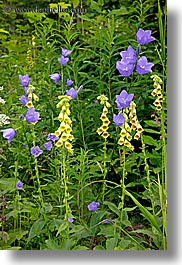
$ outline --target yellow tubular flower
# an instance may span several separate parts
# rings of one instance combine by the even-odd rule
[[[31,108],[33,107],[33,105],[31,101],[30,101],[26,103],[26,107]]]
[[[39,97],[34,93],[33,94],[33,98],[35,101],[39,101]]]
[[[59,139],[56,143],[55,145],[59,147],[61,147],[63,144],[63,142]]]
[[[134,137],[135,140],[138,140],[140,137],[140,133],[136,133]]]
[[[129,141],[133,140],[132,139],[132,136],[128,133],[127,132],[126,137],[128,140]]]
[[[139,124],[137,128],[137,132],[141,133],[142,131],[143,133],[143,129],[141,125]]]
[[[120,133],[120,135],[124,137],[124,135],[125,137],[127,133],[125,129],[122,129]]]
[[[108,126],[106,125],[102,125],[101,127],[102,131],[107,131],[108,130]]]
[[[65,147],[68,149],[72,149],[72,144],[67,141],[65,141]]]
[[[63,132],[60,138],[63,142],[67,141],[69,136],[69,135],[64,132]]]
[[[105,116],[108,112],[108,109],[105,105],[103,109],[103,113]]]
[[[118,141],[119,146],[120,145],[123,145],[124,143],[124,138],[122,137],[120,137]]]
[[[99,135],[102,134],[103,131],[101,127],[97,129],[97,132]]]
[[[106,131],[105,130],[102,134],[102,137],[107,138],[109,135],[110,134]]]

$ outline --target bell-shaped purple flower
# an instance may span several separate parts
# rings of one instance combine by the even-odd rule
[[[35,157],[37,157],[43,153],[43,151],[37,146],[33,147],[31,149],[31,154]]]
[[[69,59],[69,58],[62,56],[59,58],[58,59],[59,63],[62,65],[66,65],[68,63]]]
[[[67,87],[71,86],[73,83],[74,82],[70,79],[67,79],[66,84]]]
[[[47,139],[47,140],[51,141],[55,141],[59,139],[59,137],[58,137],[53,133],[49,133]]]
[[[60,75],[57,73],[53,73],[55,74],[51,74],[50,77],[55,83],[56,85],[58,83],[60,79]]]
[[[71,217],[68,217],[68,221],[69,223],[73,223],[74,221],[75,220]]]
[[[151,42],[155,40],[155,38],[151,36],[151,32],[153,31],[149,30],[144,30],[140,28],[136,34],[137,40],[137,41],[140,45],[144,45]]]
[[[92,202],[89,204],[88,203],[88,207],[89,211],[96,211],[97,209],[100,205],[100,203],[98,202],[94,202],[96,201]]]
[[[122,57],[122,62],[125,64],[134,64],[136,61],[136,57],[135,52],[131,45],[126,49],[128,50],[120,52],[120,54]]]
[[[125,118],[122,113],[117,114],[119,115],[114,114],[113,116],[113,120],[116,126],[120,126],[125,122]]]
[[[46,150],[51,151],[52,147],[52,142],[50,141],[43,144],[43,145]]]
[[[20,84],[25,87],[28,86],[29,82],[30,82],[30,78],[29,78],[28,74],[23,75],[25,76],[21,75],[19,75]]]
[[[62,52],[62,56],[67,57],[73,52],[71,50],[67,50],[67,49],[61,47]]]
[[[22,189],[23,187],[23,183],[20,181],[19,180],[16,184],[16,188],[18,189]]]
[[[134,94],[128,94],[126,90],[122,90],[122,92],[118,95],[116,95],[116,99],[115,103],[117,104],[117,108],[119,109],[123,109],[124,108],[129,107],[130,104],[133,98]]]
[[[30,101],[28,97],[28,96],[23,95],[20,99],[19,97],[19,99],[21,103],[21,104],[25,106],[27,102],[29,102]]]
[[[70,88],[72,89],[66,90],[66,95],[68,96],[72,96],[70,97],[74,100],[76,97],[78,92],[79,91],[74,89],[74,88]]]
[[[42,119],[39,117],[39,113],[34,110],[36,109],[32,108],[29,108],[26,113],[25,118],[26,116],[26,121],[30,123],[35,122]]]
[[[153,64],[148,62],[147,58],[144,56],[142,56],[137,62],[136,68],[136,72],[141,75],[144,74],[151,73],[152,71],[152,69],[151,68],[155,65]]]
[[[16,130],[12,128],[7,128],[9,129],[1,130],[2,133],[3,131],[3,138],[7,139],[9,144],[15,136],[16,134]]]
[[[121,61],[117,61],[116,66],[117,69],[122,76],[130,76],[133,72],[134,68],[134,64],[128,64],[124,62],[123,61],[122,59]]]

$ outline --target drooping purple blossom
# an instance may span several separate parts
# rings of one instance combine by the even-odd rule
[[[59,139],[59,137],[58,137],[53,133],[49,133],[47,139],[47,140],[51,141],[49,140],[54,141],[55,141]]]
[[[55,83],[56,85],[58,83],[60,79],[60,75],[57,73],[53,73],[55,74],[51,74],[50,77]]]
[[[89,211],[96,211],[97,209],[100,205],[100,203],[98,202],[94,202],[96,201],[92,202],[89,204],[88,203],[88,207]]]
[[[72,85],[73,83],[74,82],[70,79],[67,79],[66,83],[66,87],[67,85],[68,87]]]
[[[118,95],[116,95],[116,99],[115,103],[116,103],[118,109],[122,109],[128,107],[129,107],[130,104],[134,96],[134,94],[128,94],[126,90],[122,90],[120,94]]]
[[[19,120],[23,120],[24,119],[24,115],[22,113],[19,117]]]
[[[21,75],[19,75],[20,84],[25,87],[28,86],[29,82],[30,82],[30,78],[29,78],[28,74],[23,75],[25,76]]]
[[[113,120],[116,126],[120,126],[125,122],[125,118],[122,113],[117,114],[119,115],[114,114],[113,116]]]
[[[62,52],[62,56],[67,57],[73,52],[71,50],[67,50],[67,49],[61,47]]]
[[[140,52],[140,46],[137,46],[136,51],[136,56],[138,56]]]
[[[62,65],[66,65],[68,63],[69,59],[69,58],[62,56],[59,58],[58,59],[59,63]]]
[[[43,144],[43,145],[46,150],[51,151],[52,147],[52,142],[50,141]]]
[[[28,96],[28,87],[24,87],[24,91],[26,96]]]
[[[122,57],[122,63],[127,64],[134,64],[136,61],[136,57],[135,52],[131,45],[129,46],[128,47],[126,51],[121,51],[120,54]]]
[[[153,31],[149,30],[144,30],[140,28],[139,29],[136,34],[137,40],[137,41],[140,45],[144,45],[151,42],[155,40],[155,39],[152,35],[151,37],[151,32]]]
[[[15,136],[16,134],[16,130],[12,128],[8,128],[8,129],[1,130],[2,133],[3,131],[3,138],[7,139],[9,144]]]
[[[74,89],[74,88],[70,88],[72,89],[66,90],[66,94],[67,96],[71,96],[73,101],[76,97],[78,92],[79,91]]]
[[[27,102],[29,102],[30,101],[28,97],[28,96],[23,95],[20,99],[19,97],[19,99],[21,103],[21,104],[25,106]]]
[[[23,187],[23,183],[20,181],[19,180],[16,184],[16,188],[18,189],[22,189]]]
[[[151,73],[152,71],[152,69],[151,69],[154,65],[153,63],[149,63],[146,57],[144,56],[142,56],[138,61],[136,67],[136,72],[141,75],[144,74]]]
[[[43,153],[43,151],[37,146],[33,147],[31,149],[31,154],[36,157],[37,157]]]
[[[134,64],[128,64],[121,60],[122,61],[117,61],[116,63],[116,67],[119,72],[122,76],[129,76],[133,73],[134,69]]]
[[[42,119],[39,117],[39,113],[34,110],[36,109],[32,108],[29,108],[26,113],[25,118],[26,116],[26,121],[30,123],[35,122]]]
[[[111,222],[111,220],[109,219],[107,219],[103,221],[103,224],[110,224]]]
[[[71,217],[68,217],[68,221],[69,223],[73,223],[74,221],[75,220]]]

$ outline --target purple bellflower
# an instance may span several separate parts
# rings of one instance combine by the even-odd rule
[[[126,63],[122,60],[121,61],[117,61],[116,63],[116,67],[119,72],[122,76],[129,76],[133,73],[134,69],[134,64],[130,64]]]
[[[73,223],[74,221],[75,220],[71,217],[68,217],[68,221],[69,223]]]
[[[28,97],[24,95],[20,98],[19,99],[21,103],[21,104],[25,106],[27,102],[29,102],[30,101]]]
[[[59,58],[58,59],[59,63],[62,65],[66,65],[68,63],[69,59],[69,58],[62,56]]]
[[[51,151],[52,147],[52,142],[50,141],[43,144],[43,145],[46,150]]]
[[[16,134],[16,130],[12,128],[7,128],[9,129],[1,130],[2,133],[3,131],[3,138],[7,139],[9,144],[15,136]]]
[[[67,49],[61,47],[62,52],[62,56],[67,57],[73,52],[71,50],[67,50]]]
[[[16,188],[18,189],[22,189],[23,187],[23,183],[20,181],[19,180],[16,184]]]
[[[151,30],[144,30],[140,28],[139,29],[137,33],[136,32],[137,41],[140,45],[144,45],[151,42],[155,40],[155,38],[151,36]]]
[[[130,104],[134,96],[134,94],[128,94],[126,90],[122,90],[122,92],[118,95],[116,95],[116,99],[115,103],[116,103],[118,109],[122,109],[128,107],[129,107]]]
[[[26,113],[25,118],[26,116],[26,121],[30,123],[35,122],[42,119],[39,117],[39,113],[34,110],[36,109],[32,108],[29,108]]]
[[[127,64],[134,64],[136,61],[136,57],[135,52],[131,45],[129,46],[128,47],[126,51],[124,51],[120,52],[120,54],[122,57],[122,63]]]
[[[57,73],[53,73],[55,74],[51,74],[50,77],[55,83],[56,85],[58,83],[60,79],[60,75]]]
[[[98,202],[90,202],[92,203],[88,204],[88,207],[89,211],[96,211],[97,209],[100,205],[100,203]]]
[[[51,141],[49,140],[54,141],[55,141],[59,139],[59,137],[58,137],[53,133],[49,133],[47,137],[47,140]]]
[[[31,149],[31,154],[35,157],[37,157],[43,153],[43,151],[37,146],[33,147]]]
[[[59,139],[59,137],[58,137],[53,133],[49,133],[47,139],[47,140],[51,141],[49,140],[54,141],[55,141]]]
[[[74,88],[70,88],[72,89],[66,90],[66,94],[67,96],[71,96],[71,97],[73,101],[76,97],[78,92],[79,91],[74,89]]]
[[[29,82],[30,82],[30,78],[29,78],[28,74],[23,75],[25,76],[19,75],[20,84],[25,87],[28,86]]]
[[[113,120],[116,126],[120,126],[125,122],[125,118],[122,113],[117,114],[119,115],[114,114],[113,116]]]
[[[71,86],[73,83],[74,82],[70,79],[67,79],[66,84],[67,87]]]
[[[151,68],[155,65],[153,64],[148,62],[147,58],[144,56],[142,56],[138,61],[136,66],[136,70],[138,74],[143,75],[141,74],[146,74],[152,72]]]

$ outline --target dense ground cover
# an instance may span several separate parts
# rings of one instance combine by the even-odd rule
[[[166,1],[149,0],[123,1],[87,1],[72,0],[58,3],[54,1],[12,1],[0,2],[1,14],[1,34],[0,119],[0,242],[1,249],[44,250],[167,250],[167,185],[166,162],[166,130],[167,122],[166,103]]]

